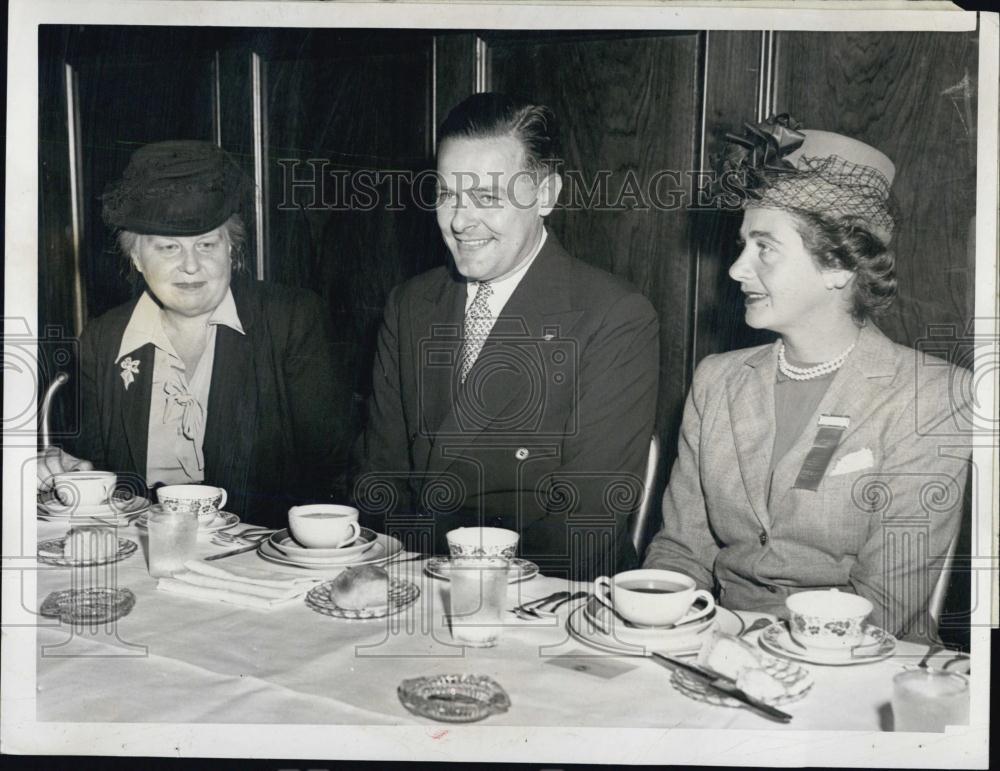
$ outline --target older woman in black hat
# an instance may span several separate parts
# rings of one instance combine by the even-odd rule
[[[329,501],[342,494],[344,461],[349,440],[342,418],[346,394],[337,390],[328,318],[317,296],[306,291],[255,282],[242,276],[244,228],[237,211],[250,185],[231,157],[213,144],[195,141],[170,141],[148,145],[135,151],[123,176],[104,196],[104,220],[116,230],[119,247],[143,281],[141,296],[89,323],[81,338],[81,432],[69,455],[50,456],[41,465],[45,471],[88,466],[137,474],[150,486],[203,482],[227,489],[227,509],[259,524],[282,525],[289,506],[301,501]]]
[[[871,621],[892,633],[921,637],[933,631],[926,612],[936,576],[929,563],[947,552],[959,528],[968,453],[938,429],[953,425],[964,371],[892,342],[874,324],[896,295],[895,260],[889,246],[895,222],[889,193],[895,167],[881,151],[848,137],[821,131],[799,131],[783,120],[748,127],[748,139],[738,138],[722,184],[743,194],[742,251],[728,272],[744,292],[746,324],[779,333],[773,344],[706,357],[697,368],[685,409],[677,457],[663,501],[663,528],[647,550],[644,567],[676,569],[695,578],[701,588],[713,589],[723,606],[783,614],[786,598],[801,590],[834,588],[866,597],[874,607]]]

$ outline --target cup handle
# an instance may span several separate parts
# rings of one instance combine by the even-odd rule
[[[353,531],[352,535],[339,544],[337,548],[340,548],[348,546],[352,544],[360,537],[361,531],[361,527],[357,521],[350,521],[350,525]]]
[[[612,579],[606,576],[601,576],[594,580],[594,585],[593,595],[596,600],[610,609],[614,610],[613,604],[608,594],[612,584]]]
[[[218,488],[221,492],[222,496],[220,501],[217,507],[218,511],[224,511],[228,498],[227,491],[223,488]]]
[[[710,613],[715,607],[715,602],[711,592],[702,589],[695,591],[692,601],[692,605],[699,598],[703,598],[707,600],[707,606],[699,610],[690,612],[681,619],[674,623],[679,624],[689,622],[703,617]]]

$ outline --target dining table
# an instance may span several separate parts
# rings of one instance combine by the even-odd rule
[[[418,586],[419,598],[394,616],[361,620],[337,618],[314,611],[303,598],[265,611],[165,592],[147,572],[147,533],[134,522],[118,528],[118,537],[136,542],[135,552],[117,562],[85,568],[38,564],[38,603],[55,590],[94,585],[126,587],[135,595],[134,607],[118,620],[90,626],[67,624],[56,618],[40,618],[37,633],[37,721],[87,722],[409,726],[445,725],[407,710],[396,690],[407,679],[452,674],[486,675],[500,685],[509,697],[509,709],[484,718],[483,725],[677,729],[682,728],[891,731],[893,677],[907,666],[928,665],[944,668],[968,658],[964,654],[901,640],[889,658],[851,666],[806,665],[814,683],[802,699],[781,706],[793,719],[780,724],[744,707],[707,703],[685,694],[674,685],[672,671],[648,656],[618,654],[589,646],[567,632],[567,619],[585,600],[570,601],[551,616],[526,620],[507,612],[495,647],[468,648],[453,641],[448,622],[449,581],[427,574],[422,556],[403,551],[385,565],[390,574]],[[563,589],[585,592],[590,585],[539,575],[508,585],[507,608]],[[209,564],[265,568],[276,576],[305,575],[320,581],[331,576],[266,562],[253,550]],[[737,611],[744,640],[756,645],[764,614]],[[196,547],[198,559],[231,549],[200,533]],[[38,521],[38,541],[65,535],[65,523]]]

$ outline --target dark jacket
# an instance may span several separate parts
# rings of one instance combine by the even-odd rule
[[[501,526],[521,532],[519,555],[538,562],[545,573],[581,577],[618,572],[638,562],[627,533],[627,518],[638,503],[654,420],[658,381],[658,323],[648,299],[625,281],[570,257],[551,234],[498,318],[464,386],[457,377],[468,285],[444,268],[434,269],[394,289],[388,300],[379,339],[367,430],[359,450],[361,471],[354,488],[356,499],[372,526],[411,535],[413,548],[446,552],[445,532],[459,525]]]
[[[245,280],[234,280],[231,287],[245,335],[221,325],[218,329],[204,443],[205,483],[223,487],[229,493],[226,509],[255,524],[285,526],[288,508],[296,503],[342,500],[347,449],[350,443],[346,413],[350,395],[341,388],[346,379],[332,376],[335,369],[328,316],[318,297],[311,292]],[[115,357],[136,301],[115,308],[89,324],[81,337],[81,432],[69,451],[119,475],[121,483],[131,481],[140,490],[145,483],[153,356],[152,343],[129,354],[141,362],[133,383],[126,389]]]

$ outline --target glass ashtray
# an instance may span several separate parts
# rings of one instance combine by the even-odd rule
[[[55,617],[68,624],[96,624],[115,620],[128,614],[135,605],[136,599],[132,591],[127,588],[90,588],[88,589],[69,589],[52,592],[44,600],[39,610],[41,615]]]
[[[506,712],[510,706],[509,697],[502,687],[489,676],[461,674],[453,674],[404,680],[398,688],[398,696],[402,704],[412,713],[436,720],[450,722],[474,722],[495,714]]]

